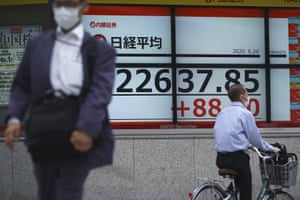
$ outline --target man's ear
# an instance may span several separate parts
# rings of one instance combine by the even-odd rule
[[[239,101],[242,102],[243,102],[244,97],[245,98],[243,94],[242,93],[239,97]]]

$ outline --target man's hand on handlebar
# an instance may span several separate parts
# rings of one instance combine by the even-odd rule
[[[280,149],[276,147],[274,147],[273,152],[275,155],[279,153],[280,151]]]

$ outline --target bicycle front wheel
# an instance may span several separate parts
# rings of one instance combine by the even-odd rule
[[[217,184],[209,184],[205,186],[196,194],[194,199],[192,200],[221,200],[226,197],[224,196],[226,195],[223,189]]]
[[[268,199],[269,200],[294,200],[294,198],[288,193],[279,189],[278,190],[274,190],[273,192]]]

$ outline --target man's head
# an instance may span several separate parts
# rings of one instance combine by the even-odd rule
[[[241,84],[235,84],[231,86],[228,91],[228,95],[231,101],[239,101],[245,105],[248,106],[245,104],[248,104],[248,92],[245,86]]]
[[[54,15],[54,19],[58,26],[59,26],[66,32],[70,31],[80,23],[83,13],[87,10],[88,6],[88,0],[53,0],[52,7]]]

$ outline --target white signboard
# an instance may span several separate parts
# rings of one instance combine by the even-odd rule
[[[208,8],[179,8],[176,13],[176,43],[177,63],[196,63],[247,64],[265,64],[264,32],[264,17],[263,10],[259,9],[243,9],[225,9],[227,10]]]
[[[170,8],[165,7],[121,6],[91,6],[90,11],[83,16],[83,23],[85,27],[95,38],[105,40],[113,46],[117,52],[117,59],[116,80],[113,93],[113,98],[109,108],[111,121],[114,122],[126,122],[130,123],[143,122],[172,122],[172,87],[171,48],[171,36],[170,13]]]
[[[120,63],[171,63],[171,39],[170,12],[169,8],[159,7],[120,7],[116,6],[112,7],[108,6],[93,6],[88,13],[83,16],[83,23],[87,31],[88,31],[96,38],[104,39],[111,44],[117,51],[118,55],[117,62]]]
[[[21,62],[25,48],[29,40],[33,37],[37,35],[42,32],[42,27],[39,25],[26,25],[22,26],[1,26],[0,29],[0,106],[7,106],[11,86],[16,70],[18,66]]]

